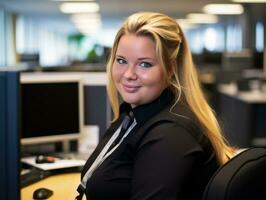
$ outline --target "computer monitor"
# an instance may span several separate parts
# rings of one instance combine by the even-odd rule
[[[82,78],[77,75],[73,75],[65,73],[45,73],[21,73],[21,102],[22,122],[21,126],[22,130],[22,137],[21,141],[22,145],[28,145],[44,143],[51,143],[64,141],[68,142],[71,140],[78,139],[83,130],[83,89]]]
[[[0,199],[16,200],[20,200],[20,185],[19,187],[20,163],[19,161],[20,157],[20,147],[19,143],[20,135],[20,97],[19,72],[1,71],[0,69]]]

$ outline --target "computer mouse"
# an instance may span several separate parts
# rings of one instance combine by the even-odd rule
[[[33,193],[33,199],[47,199],[51,196],[53,195],[53,191],[49,189],[45,188],[40,188],[36,189]]]
[[[36,158],[35,162],[39,164],[46,163],[54,163],[55,162],[55,158],[51,156],[38,155]]]

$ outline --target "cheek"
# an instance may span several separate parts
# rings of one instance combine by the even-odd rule
[[[112,76],[114,81],[116,82],[120,79],[121,75],[121,69],[120,71],[116,65],[113,65],[112,72]]]
[[[151,71],[148,73],[140,73],[140,75],[142,82],[146,84],[146,85],[150,85],[153,86],[151,85],[158,87],[163,87],[163,72],[161,70],[157,69],[153,71]]]

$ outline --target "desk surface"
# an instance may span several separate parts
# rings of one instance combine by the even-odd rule
[[[68,173],[66,174],[55,175],[44,179],[40,181],[28,186],[21,189],[21,200],[29,200],[33,199],[33,193],[37,188],[44,187],[50,189],[54,192],[52,196],[48,199],[51,200],[57,200],[61,199],[68,200],[74,200],[77,194],[76,189],[79,183],[80,179],[80,173]]]
[[[257,91],[239,92],[238,93],[237,88],[235,84],[220,84],[218,87],[218,91],[222,93],[223,94],[230,96],[233,98],[238,99],[244,102],[249,103],[265,104],[266,102],[266,93],[261,91]]]

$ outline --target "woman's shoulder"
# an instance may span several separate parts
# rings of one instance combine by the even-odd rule
[[[163,110],[155,116],[154,116],[152,120],[148,122],[144,127],[143,133],[144,137],[142,138],[140,147],[145,144],[159,142],[164,142],[173,144],[182,148],[189,151],[193,149],[193,151],[210,151],[211,147],[210,142],[206,136],[205,136],[201,127],[193,113],[185,106],[179,103],[173,107],[168,107]]]
[[[150,123],[155,123],[159,121],[167,121],[173,125],[177,128],[183,127],[183,128],[188,130],[189,131],[193,131],[200,130],[201,128],[199,123],[196,117],[193,112],[189,109],[189,107],[180,102],[179,102],[173,106],[171,105],[170,105],[162,110],[157,116],[154,116],[153,122]]]

